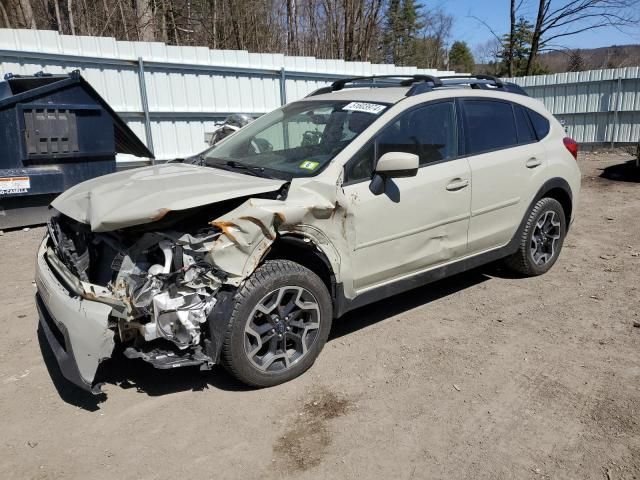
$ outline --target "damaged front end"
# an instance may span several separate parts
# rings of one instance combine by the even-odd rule
[[[208,369],[218,362],[236,291],[267,256],[281,235],[303,239],[323,254],[333,268],[342,262],[333,243],[345,240],[342,229],[326,229],[336,234],[331,238],[313,224],[320,222],[342,225],[343,209],[331,195],[336,186],[318,184],[312,189],[299,188],[297,197],[290,196],[286,182],[259,184],[259,191],[244,188],[245,197],[229,192],[228,198],[194,206],[190,199],[187,206],[179,196],[154,207],[148,201],[134,211],[122,200],[109,202],[88,191],[70,190],[65,198],[59,197],[52,205],[57,211],[48,224],[48,232],[38,255],[36,274],[41,323],[66,378],[83,388],[97,392],[95,377],[99,363],[120,349],[127,358],[139,358],[160,369],[191,366]],[[242,175],[235,174],[231,181],[245,181]],[[127,189],[123,197],[134,198]]]
[[[208,227],[192,234],[170,230],[143,233],[122,231],[116,232],[94,233],[85,225],[59,214],[49,221],[49,244],[47,248],[47,258],[60,275],[68,277],[74,291],[86,300],[110,306],[109,328],[115,331],[116,340],[124,347],[124,354],[130,358],[141,358],[159,368],[171,368],[187,365],[198,365],[208,369],[216,360],[216,353],[211,345],[210,335],[202,331],[217,302],[216,295],[227,279],[227,275],[216,267],[208,257],[222,232],[218,227]],[[64,275],[64,267],[72,274]]]

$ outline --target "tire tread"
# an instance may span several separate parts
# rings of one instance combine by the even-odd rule
[[[533,269],[533,265],[529,258],[529,239],[531,230],[535,227],[535,224],[541,211],[553,207],[561,213],[563,217],[561,225],[565,225],[564,211],[560,203],[552,197],[544,197],[537,202],[529,213],[529,216],[521,232],[517,251],[504,259],[504,263],[512,270],[520,274],[527,276],[536,276],[546,272]],[[566,228],[562,228],[562,235],[566,233]],[[565,239],[561,238],[562,243]]]
[[[265,383],[253,381],[242,373],[234,361],[231,350],[233,349],[232,343],[233,327],[236,321],[241,321],[239,311],[247,300],[250,294],[272,278],[280,276],[297,275],[308,277],[315,277],[321,285],[323,281],[313,272],[298,263],[288,260],[267,260],[255,270],[255,272],[249,277],[246,280],[238,290],[235,296],[234,306],[226,327],[222,348],[222,358],[224,367],[235,377],[247,384],[254,387],[265,387]],[[326,341],[326,338],[320,338],[322,342]],[[324,321],[330,321],[330,317]]]

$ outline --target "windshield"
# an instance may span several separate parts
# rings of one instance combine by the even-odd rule
[[[222,168],[232,168],[245,173],[287,179],[313,176],[320,172],[341,151],[362,132],[381,114],[386,110],[387,105],[375,103],[340,101],[305,101],[290,104],[259,118],[216,146],[202,154],[202,158],[207,165]]]

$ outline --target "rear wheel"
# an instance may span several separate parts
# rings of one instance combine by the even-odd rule
[[[533,276],[542,274],[549,270],[557,260],[563,244],[566,233],[566,221],[564,211],[560,203],[552,198],[543,198],[536,203],[530,212],[525,227],[521,233],[520,244],[517,252],[504,260],[508,267],[517,272],[529,276]]]
[[[322,280],[311,271],[293,262],[285,260],[265,261],[236,293],[235,304],[227,329],[222,352],[224,365],[238,379],[249,385],[263,387],[276,385],[297,377],[312,365],[326,342],[331,326],[332,313],[330,296]]]

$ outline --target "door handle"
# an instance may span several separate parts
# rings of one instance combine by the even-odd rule
[[[542,161],[539,159],[535,157],[532,157],[527,160],[525,165],[526,165],[527,168],[534,168],[540,165],[541,165]]]
[[[446,190],[451,191],[455,191],[460,190],[468,186],[469,185],[469,181],[470,180],[457,178],[453,180],[446,186]]]

